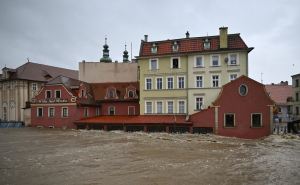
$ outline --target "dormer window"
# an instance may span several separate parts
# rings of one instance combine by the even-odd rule
[[[175,41],[172,46],[173,53],[174,52],[178,52],[179,48],[178,42],[176,41]]]
[[[134,98],[134,91],[130,90],[128,92],[128,97],[130,98]]]
[[[116,89],[114,88],[108,88],[107,91],[105,99],[116,99],[117,97]]]
[[[80,93],[80,97],[85,97],[86,95],[86,93],[84,89],[81,89]]]
[[[126,89],[126,94],[124,95],[124,99],[130,98],[128,99],[138,98],[137,94],[136,93],[136,88],[133,86],[128,86]]]
[[[153,43],[151,48],[151,52],[152,54],[156,54],[157,52],[157,45],[154,43]]]
[[[210,49],[211,45],[209,40],[206,38],[203,43],[203,46],[205,50],[206,50]]]

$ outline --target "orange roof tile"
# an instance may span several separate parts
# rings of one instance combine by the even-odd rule
[[[279,85],[265,85],[266,90],[269,94],[270,96],[276,104],[286,104],[289,97],[292,97],[292,86],[290,85],[281,85],[277,84]]]

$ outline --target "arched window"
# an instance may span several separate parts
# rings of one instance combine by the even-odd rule
[[[130,98],[134,98],[134,91],[130,90],[128,92],[128,97]]]

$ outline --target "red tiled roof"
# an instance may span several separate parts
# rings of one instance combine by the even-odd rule
[[[87,124],[85,123],[92,124],[125,124],[129,125],[146,124],[186,124],[190,126],[191,122],[186,121],[186,116],[182,115],[141,115],[135,116],[119,115],[115,115],[113,116],[101,116],[90,118],[83,119],[73,122],[76,124]]]
[[[219,45],[219,36],[208,36],[206,37],[200,37],[188,38],[169,40],[160,41],[146,42],[142,41],[140,49],[140,53],[139,57],[149,56],[153,55],[153,56],[157,55],[174,54],[172,50],[172,45],[175,40],[179,43],[179,51],[175,53],[181,53],[202,52],[215,51],[220,50]],[[229,34],[228,37],[228,50],[239,49],[246,49],[251,50],[254,48],[248,48],[248,47],[242,39],[239,34]],[[207,50],[204,50],[203,46],[203,42],[206,38],[210,40],[211,48]],[[151,48],[153,43],[157,43],[156,44],[158,48],[156,55],[151,53]]]
[[[137,82],[123,82],[121,83],[98,83],[90,84],[94,95],[94,99],[98,101],[101,100],[105,100],[105,98],[107,91],[108,88],[116,88],[118,99],[119,100],[124,100],[124,97],[126,93],[126,89],[129,87],[134,87],[136,90],[137,95],[139,96],[139,83]],[[138,100],[138,98],[134,98],[134,100]],[[111,99],[110,101],[112,101]]]
[[[266,90],[269,94],[271,98],[275,101],[276,104],[286,104],[289,97],[292,97],[292,86],[290,85],[265,85]]]

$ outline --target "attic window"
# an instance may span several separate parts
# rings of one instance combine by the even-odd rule
[[[106,99],[109,98],[107,99],[112,99],[117,98],[116,89],[114,88],[109,88],[110,89],[107,89]]]
[[[205,50],[206,50],[210,49],[211,45],[209,40],[206,38],[203,43],[203,46]]]
[[[129,90],[128,93],[128,97],[130,98],[134,98],[135,92],[133,90]]]
[[[172,46],[173,53],[174,52],[178,52],[179,48],[179,46],[177,42],[178,41],[175,41]]]
[[[239,94],[242,96],[246,96],[248,92],[248,89],[246,85],[242,84],[241,86],[240,84],[239,90]]]
[[[151,48],[151,52],[152,54],[156,54],[157,52],[157,45],[154,43],[153,43]]]
[[[52,76],[48,74],[44,75],[44,78],[47,80],[51,78],[52,78]]]

